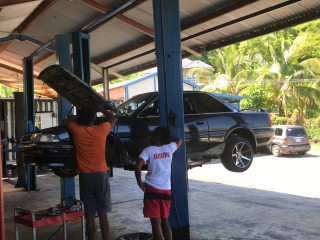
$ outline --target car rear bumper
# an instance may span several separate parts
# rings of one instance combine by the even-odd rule
[[[311,149],[311,145],[309,144],[305,144],[301,145],[294,145],[286,146],[282,146],[282,150],[281,148],[283,154],[288,154],[292,153],[305,152],[310,150]]]

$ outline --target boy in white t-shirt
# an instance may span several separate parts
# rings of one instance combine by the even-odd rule
[[[159,126],[150,134],[150,141],[151,145],[143,150],[139,156],[136,165],[135,175],[139,186],[144,192],[144,207],[143,209],[144,217],[150,218],[152,228],[153,240],[162,240],[162,235],[167,240],[172,240],[172,232],[168,220],[171,201],[171,165],[173,153],[180,147],[182,140],[178,138],[170,136],[169,128]],[[141,172],[142,166],[148,162],[148,171],[146,175],[146,180],[144,183],[141,179]]]

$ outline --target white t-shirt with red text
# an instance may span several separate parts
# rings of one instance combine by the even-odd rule
[[[163,190],[171,190],[171,166],[173,153],[177,150],[177,144],[174,142],[170,142],[172,143],[160,146],[150,146],[144,149],[139,156],[139,158],[143,159],[145,163],[148,162],[148,171],[146,175],[146,183],[150,185],[155,188]]]

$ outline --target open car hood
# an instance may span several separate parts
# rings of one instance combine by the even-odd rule
[[[115,111],[113,104],[98,93],[90,86],[84,82],[75,75],[65,69],[59,65],[52,65],[42,70],[38,78],[41,80],[74,105],[79,108],[86,107],[93,107],[98,113],[98,106],[104,104],[109,110]]]

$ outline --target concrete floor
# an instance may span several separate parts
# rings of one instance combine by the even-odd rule
[[[192,240],[269,240],[273,239],[286,240],[320,240],[320,199],[276,192],[255,189],[247,187],[239,187],[221,184],[204,179],[203,171],[214,169],[219,172],[224,171],[220,162],[208,164],[202,168],[196,168],[189,171],[189,176],[193,175],[189,180],[189,199],[190,231]],[[149,220],[143,218],[142,211],[143,201],[143,194],[136,184],[133,172],[114,169],[114,178],[110,178],[112,193],[113,208],[109,216],[113,239],[128,233],[141,232],[151,232]],[[41,191],[29,192],[14,188],[15,179],[7,179],[3,181],[5,205],[6,240],[14,239],[13,209],[18,207],[35,210],[43,209],[55,206],[59,202],[60,194],[60,178],[50,173],[38,176],[38,186]],[[68,240],[81,239],[81,229],[80,221],[68,222]],[[44,240],[49,238],[60,225],[53,225],[49,227],[44,227],[37,230],[38,239]],[[26,227],[20,227],[20,240],[31,240],[31,230]],[[62,230],[50,239],[63,239]],[[76,176],[76,195],[78,196],[78,180]],[[96,239],[101,239],[97,220],[98,233]]]

